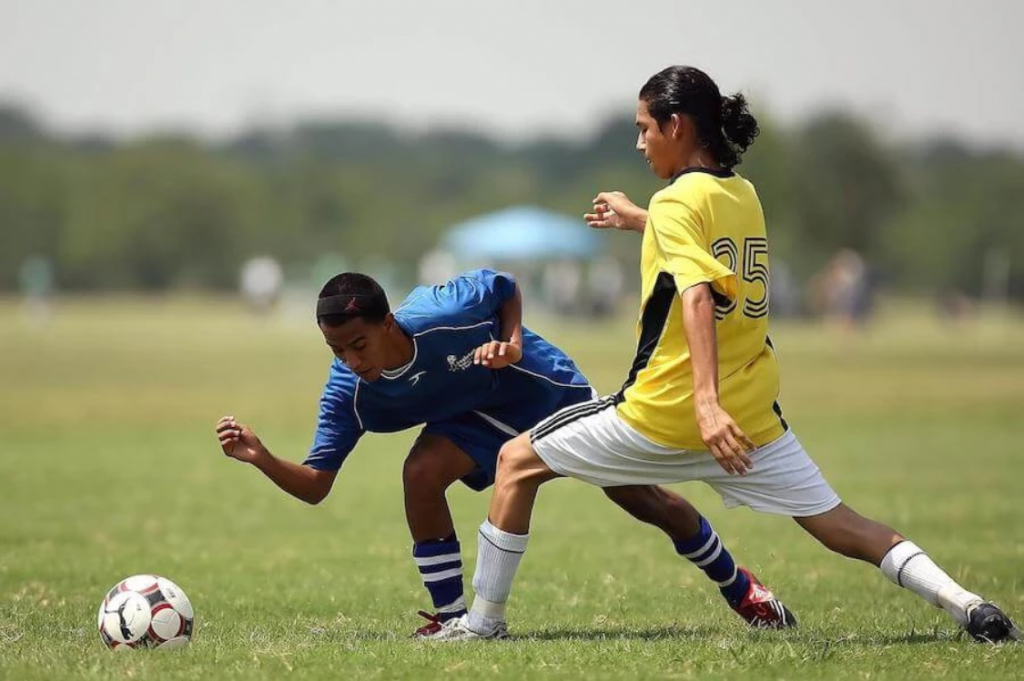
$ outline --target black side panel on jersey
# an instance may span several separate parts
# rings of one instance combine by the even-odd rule
[[[615,397],[616,403],[623,401],[625,391],[635,382],[638,374],[648,363],[661,339],[675,295],[677,291],[674,279],[670,274],[661,271],[657,278],[651,294],[644,305],[641,321],[641,326],[636,355],[627,379]]]
[[[781,407],[777,399],[773,404],[773,410],[779,419],[780,423],[784,430],[788,431],[789,427],[787,422],[784,417]],[[775,353],[775,347],[770,337],[766,335],[766,345]]]

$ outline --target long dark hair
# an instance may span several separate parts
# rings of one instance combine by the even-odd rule
[[[759,133],[757,121],[749,111],[745,97],[739,93],[729,96],[722,96],[716,83],[702,70],[690,66],[671,66],[652,76],[640,90],[639,98],[646,103],[650,114],[662,127],[674,114],[689,115],[695,123],[699,140],[723,168],[730,169],[740,163],[743,154]]]

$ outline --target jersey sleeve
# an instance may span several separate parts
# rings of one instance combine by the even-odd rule
[[[463,323],[475,323],[488,320],[495,316],[503,305],[515,295],[516,281],[512,274],[485,269],[479,269],[463,273],[447,282],[438,293],[449,313]]]
[[[660,194],[654,197],[649,209],[649,220],[660,257],[662,269],[672,275],[679,293],[697,284],[709,283],[715,293],[734,299],[737,294],[736,274],[714,257],[702,226],[701,216],[681,199],[672,195]]]
[[[359,439],[365,431],[361,426],[354,404],[354,393],[355,381],[343,374],[336,361],[331,368],[329,377],[320,400],[318,424],[311,449],[303,464],[312,468],[325,471],[337,471],[354,448]]]

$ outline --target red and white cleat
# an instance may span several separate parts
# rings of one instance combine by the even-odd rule
[[[741,603],[732,609],[738,614],[753,628],[778,629],[797,627],[797,621],[795,617],[782,602],[747,569],[741,567],[740,570],[749,578],[750,586]]]
[[[450,642],[496,640],[503,640],[508,638],[507,624],[503,621],[492,621],[491,630],[480,632],[469,628],[469,614],[445,621],[440,632],[429,638],[433,641]]]
[[[429,621],[428,623],[420,627],[412,634],[412,638],[417,639],[427,639],[431,638],[443,630],[443,623],[439,615],[420,610],[418,614]]]
[[[437,638],[444,628],[445,622],[456,618],[460,615],[465,613],[456,613],[445,615],[439,614],[432,614],[422,610],[417,613],[428,621],[428,623],[420,627],[412,634],[412,638],[417,639],[430,639]]]

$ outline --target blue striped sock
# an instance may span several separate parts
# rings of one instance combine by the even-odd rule
[[[413,556],[425,585],[431,596],[434,608],[442,622],[467,613],[464,596],[463,573],[459,541],[453,536],[442,540],[431,540],[414,544]]]
[[[746,574],[738,570],[733,558],[707,520],[701,516],[699,533],[686,540],[674,542],[677,553],[691,561],[704,572],[710,579],[718,584],[721,593],[733,607],[739,605],[749,588],[750,582]]]

